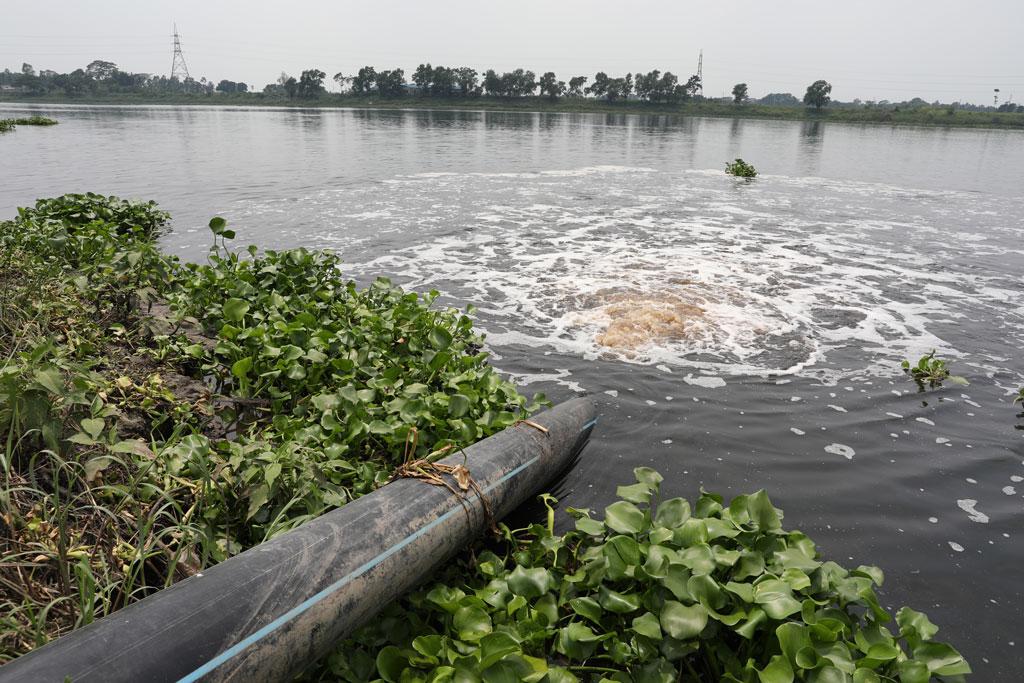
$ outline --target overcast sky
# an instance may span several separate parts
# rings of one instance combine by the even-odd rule
[[[833,98],[957,100],[991,104],[994,88],[1001,88],[1001,102],[1012,96],[1024,102],[1024,0],[950,0],[830,2],[826,0],[640,0],[613,2],[602,0],[294,0],[290,2],[219,0],[56,0],[11,2],[0,11],[0,66],[18,70],[25,60],[37,69],[72,70],[98,58],[116,62],[122,70],[166,74],[170,71],[172,22],[177,22],[188,67],[194,78],[241,80],[261,87],[284,71],[294,75],[309,67],[350,74],[363,65],[404,68],[408,77],[419,62],[500,70],[522,67],[541,73],[552,69],[562,80],[603,70],[614,76],[657,68],[685,77],[696,71],[698,52],[704,50],[705,95],[725,95],[736,82],[747,82],[753,97],[776,91],[802,95],[808,84],[821,77],[833,83]]]

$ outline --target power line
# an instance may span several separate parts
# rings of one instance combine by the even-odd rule
[[[696,76],[697,76],[698,91],[697,94],[701,96],[703,95],[703,79],[702,75],[703,53],[702,48],[699,53],[697,72]]]
[[[174,26],[173,40],[174,52],[172,61],[171,78],[177,78],[181,81],[186,81],[189,77],[189,72],[181,48],[179,35],[175,23]]]

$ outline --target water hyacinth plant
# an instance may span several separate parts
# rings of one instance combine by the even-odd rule
[[[575,519],[575,530],[556,536],[550,497],[548,522],[517,531],[503,530],[503,542],[393,606],[329,657],[323,679],[351,681],[645,681],[727,681],[747,683],[924,681],[962,679],[971,669],[955,648],[934,640],[937,629],[925,615],[904,606],[893,618],[880,604],[875,589],[884,578],[878,567],[862,566],[849,570],[819,557],[813,542],[802,533],[783,529],[781,511],[774,508],[764,491],[736,497],[727,506],[720,496],[704,492],[693,506],[683,498],[659,499],[661,476],[649,468],[637,468],[636,483],[618,488],[618,498],[597,518],[588,510],[568,510]]]
[[[103,226],[114,227],[116,236],[125,237],[135,228],[140,233],[132,237],[132,241],[155,239],[161,235],[170,222],[170,214],[158,208],[154,201],[142,202],[89,193],[79,194],[68,194],[55,198],[39,199],[32,208],[20,208],[18,212],[20,221],[35,224],[51,221],[60,222],[71,234],[97,232],[103,233]],[[103,235],[110,242],[115,236]]]
[[[11,131],[18,125],[33,126],[47,126],[56,125],[58,121],[38,115],[29,117],[9,119],[0,119],[0,133]]]
[[[8,660],[375,489],[386,481],[409,452],[417,458],[443,446],[464,446],[514,423],[544,402],[529,401],[491,367],[468,314],[436,306],[436,293],[408,293],[383,279],[362,290],[343,277],[336,255],[301,249],[260,253],[255,247],[236,253],[228,247],[234,234],[219,217],[209,224],[215,243],[206,264],[185,264],[160,252],[153,239],[167,227],[168,215],[153,204],[85,193],[41,201],[0,226],[0,428],[5,436],[0,459],[0,662]]]
[[[946,361],[935,357],[936,351],[934,350],[922,356],[915,365],[908,360],[902,361],[901,366],[906,373],[917,383],[920,391],[924,391],[926,383],[932,389],[942,385],[945,380],[964,386],[970,385],[968,381],[960,376],[952,375],[948,369]]]
[[[745,178],[753,178],[757,176],[757,171],[752,165],[737,157],[733,162],[728,162],[726,165],[725,172],[730,175]]]

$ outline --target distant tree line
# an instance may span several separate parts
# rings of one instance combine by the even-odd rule
[[[593,76],[579,75],[561,81],[552,70],[541,74],[521,68],[501,73],[491,69],[480,71],[466,66],[452,67],[422,63],[413,71],[409,80],[402,68],[384,69],[366,65],[353,74],[335,73],[332,79],[343,96],[395,98],[404,97],[444,98],[517,98],[540,96],[549,99],[590,97],[612,102],[629,100],[663,104],[670,104],[703,99],[701,79],[694,74],[684,80],[669,71],[652,70],[612,77],[602,70]],[[26,62],[18,73],[7,69],[0,73],[0,91],[14,90],[31,95],[63,95],[69,98],[129,94],[155,95],[203,95],[248,93],[253,96],[309,100],[327,96],[326,72],[315,67],[302,71],[298,78],[285,73],[258,92],[245,83],[225,79],[215,83],[204,78],[181,80],[164,76],[123,71],[113,62],[95,59],[84,68],[63,74],[48,70],[37,71]],[[929,103],[919,98],[901,102],[869,101],[836,102],[831,99],[832,85],[823,79],[809,85],[802,99],[790,93],[770,93],[758,99],[750,99],[747,83],[737,83],[732,90],[732,96],[715,100],[741,106],[751,104],[786,107],[808,106],[819,110],[825,107],[911,109],[930,106],[975,111],[1024,112],[1024,106],[1008,102],[997,107],[956,102],[951,104]]]
[[[580,75],[571,77],[568,82],[558,79],[554,72],[544,72],[539,78],[535,72],[519,68],[502,74],[490,68],[482,73],[470,67],[452,67],[422,63],[413,71],[410,84],[393,82],[387,78],[381,79],[381,75],[404,75],[401,69],[378,72],[373,67],[365,66],[354,75],[336,74],[333,78],[342,92],[357,95],[373,94],[389,97],[413,94],[423,97],[452,98],[480,97],[484,96],[514,98],[540,95],[552,99],[560,97],[595,97],[612,101],[632,99],[654,102],[678,102],[697,96],[701,85],[699,77],[693,76],[683,83],[671,72],[651,71],[646,74],[627,73],[624,77],[610,77],[606,72],[599,72],[594,75],[591,85],[585,87],[591,77]],[[267,86],[273,91],[275,84]]]
[[[514,98],[540,95],[552,99],[560,97],[593,97],[613,101],[632,99],[661,103],[678,102],[697,97],[701,86],[699,77],[693,76],[682,82],[675,74],[658,70],[616,77],[600,71],[592,78],[582,75],[571,77],[567,83],[549,71],[538,77],[533,71],[521,69],[500,73],[492,69],[480,72],[470,67],[451,67],[424,63],[416,67],[408,84],[403,68],[379,69],[366,65],[353,74],[336,73],[332,79],[342,94],[358,96],[400,97],[410,95],[441,98],[495,97]],[[65,74],[45,70],[37,72],[30,64],[23,64],[21,72],[0,72],[0,86],[35,95],[57,94],[71,97],[117,94],[202,94],[251,92],[247,83],[224,79],[215,84],[205,78],[180,80],[163,76],[122,71],[114,62],[95,60],[84,68]],[[263,95],[301,99],[314,99],[326,95],[326,72],[313,68],[302,72],[298,78],[282,73],[279,78],[262,89]]]
[[[0,89],[14,88],[32,95],[58,94],[73,97],[142,93],[147,94],[211,94],[215,92],[248,92],[248,85],[223,79],[216,85],[204,77],[198,80],[188,78],[181,80],[164,76],[121,71],[113,61],[95,60],[82,69],[78,69],[69,73],[60,73],[50,70],[41,70],[37,72],[31,64],[24,63],[18,73],[6,69],[0,73]]]

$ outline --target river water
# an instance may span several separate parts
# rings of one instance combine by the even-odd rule
[[[62,122],[50,129],[23,127],[0,139],[0,217],[40,197],[87,190],[156,200],[176,218],[165,250],[201,260],[209,244],[205,223],[222,214],[245,242],[271,247],[309,246],[339,250],[351,275],[362,283],[379,274],[416,289],[436,288],[455,306],[475,305],[496,364],[524,387],[561,400],[586,391],[600,403],[602,418],[586,456],[556,489],[565,505],[602,509],[639,464],[661,470],[666,494],[695,497],[701,487],[730,496],[765,487],[792,527],[808,532],[825,555],[846,565],[877,564],[885,570],[884,603],[924,609],[971,662],[981,680],[1009,680],[1024,671],[1024,422],[1011,398],[1024,379],[1024,133],[813,123],[627,116],[462,112],[139,107],[38,107]],[[920,394],[898,365],[933,349],[971,382]],[[723,174],[723,163],[737,156],[754,163],[763,175],[748,183]],[[26,109],[0,104],[0,118]]]

